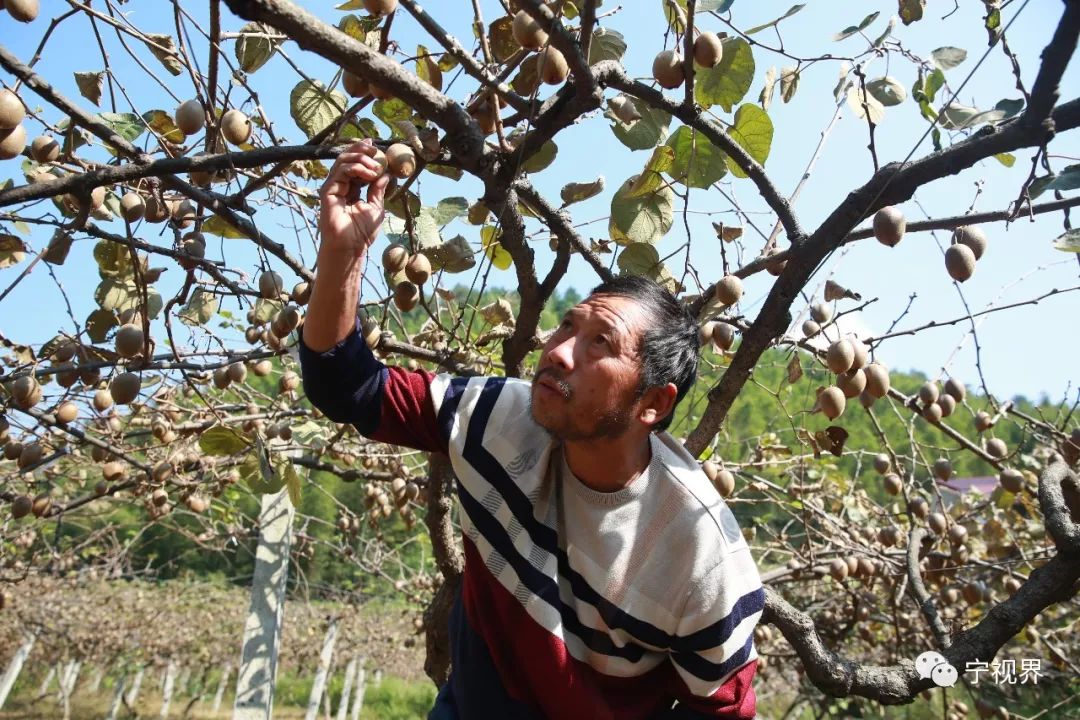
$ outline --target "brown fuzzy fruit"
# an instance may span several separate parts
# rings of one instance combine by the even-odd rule
[[[43,493],[33,498],[32,509],[32,513],[39,518],[46,516],[51,508],[52,504],[51,498],[47,494]]]
[[[934,424],[939,423],[943,417],[942,407],[935,402],[925,406],[921,412],[921,416],[928,421]]]
[[[59,158],[61,149],[60,145],[55,139],[48,136],[43,135],[35,138],[31,144],[31,155],[36,162],[43,163],[54,162]]]
[[[890,380],[888,371],[885,366],[879,363],[870,363],[864,370],[867,382],[866,387],[866,393],[878,400],[883,397],[888,393],[890,387]]]
[[[364,79],[357,75],[348,71],[344,71],[342,77],[342,84],[347,93],[352,97],[357,98],[361,98],[367,96],[370,91],[368,82]]]
[[[528,50],[539,50],[548,40],[548,35],[540,26],[534,18],[525,11],[521,10],[515,14],[512,24],[512,34],[519,45]]]
[[[185,499],[185,503],[189,510],[198,514],[205,512],[209,507],[209,501],[205,496],[198,494],[192,494]]]
[[[947,528],[947,521],[945,516],[940,513],[931,513],[927,518],[928,524],[931,530],[938,535],[943,535]]]
[[[385,16],[395,11],[398,4],[398,0],[363,0],[363,6],[368,13],[374,16]]]
[[[421,253],[415,253],[408,261],[405,267],[405,274],[409,281],[417,285],[422,285],[427,282],[431,275],[432,269],[431,263],[425,254]]]
[[[1003,458],[1008,454],[1008,449],[1006,443],[1002,440],[998,438],[990,438],[986,444],[986,452],[993,457],[998,459]]]
[[[851,369],[857,369],[865,368],[869,361],[869,351],[866,345],[855,336],[850,336],[848,339],[852,346],[854,351],[854,355]]]
[[[967,529],[965,526],[958,524],[953,524],[948,531],[948,536],[951,542],[957,545],[961,544],[966,540],[968,533]]]
[[[715,479],[713,482],[714,486],[722,497],[726,498],[731,496],[734,491],[735,485],[735,479],[733,473],[726,469],[721,469],[717,471]]]
[[[272,372],[273,366],[272,361],[264,359],[253,364],[251,369],[254,375],[260,377],[266,377]]]
[[[811,319],[820,324],[824,324],[829,322],[832,319],[833,313],[832,307],[826,303],[819,302],[812,305],[810,311]]]
[[[805,337],[812,337],[821,331],[821,325],[812,319],[806,319],[801,326],[801,331]]]
[[[245,365],[241,362],[233,362],[226,368],[226,373],[231,382],[240,383],[246,379],[247,369]]]
[[[969,246],[961,244],[953,244],[945,251],[945,266],[950,277],[959,282],[964,282],[972,276],[975,270],[976,256]]]
[[[715,33],[709,32],[702,32],[694,42],[693,46],[694,58],[697,64],[707,68],[712,68],[722,59],[723,53],[723,46],[721,40]]]
[[[980,259],[984,253],[988,244],[988,238],[979,226],[960,226],[955,229],[952,236],[952,243],[965,245],[971,249],[976,260]]]
[[[32,510],[33,502],[29,496],[24,495],[20,495],[15,497],[11,504],[11,511],[13,519],[19,519],[29,514]]]
[[[166,221],[170,216],[171,211],[168,204],[164,202],[156,195],[151,194],[145,201],[144,208],[144,216],[147,221],[151,223],[160,223]]]
[[[308,281],[303,281],[295,285],[290,295],[293,302],[300,306],[306,306],[310,299],[312,290],[312,286]]]
[[[20,469],[25,469],[33,466],[39,463],[45,457],[45,447],[37,442],[24,445],[16,463]]]
[[[733,345],[735,337],[735,330],[732,325],[725,323],[718,323],[713,327],[711,338],[713,344],[718,352],[723,352],[731,349]]]
[[[409,254],[406,248],[401,245],[395,244],[390,244],[384,251],[382,257],[382,263],[386,273],[395,274],[404,270],[409,260]]]
[[[0,89],[0,130],[10,130],[18,127],[21,123],[25,116],[25,109],[21,101],[16,94],[9,90],[5,89]]]
[[[121,405],[129,404],[138,397],[139,392],[141,389],[141,380],[137,374],[130,372],[125,372],[117,375],[112,379],[109,386],[109,390],[115,403]]]
[[[961,402],[964,400],[966,393],[966,389],[963,383],[954,377],[950,377],[945,383],[944,388],[945,393],[953,397],[956,402]]]
[[[283,291],[283,282],[281,276],[273,271],[264,271],[259,275],[258,284],[260,296],[266,299],[277,299]]]
[[[903,483],[901,477],[894,473],[888,473],[883,478],[883,486],[885,490],[889,495],[896,496],[900,494],[903,487]]]
[[[738,302],[743,293],[743,288],[741,279],[737,276],[728,274],[715,284],[714,293],[717,301],[725,305],[732,305]]]
[[[909,501],[908,506],[909,511],[915,516],[923,519],[927,518],[929,511],[929,503],[924,497],[914,497]]]
[[[831,372],[838,374],[846,372],[852,367],[854,360],[854,348],[848,340],[844,339],[840,339],[830,344],[827,353],[827,365]]]
[[[206,246],[205,238],[202,233],[196,232],[192,232],[183,237],[180,248],[184,256],[178,259],[179,264],[186,270],[192,270],[199,267],[201,261],[205,258]]]
[[[15,158],[21,154],[25,148],[27,135],[24,126],[20,124],[14,128],[9,130],[0,130],[0,159],[6,160]]]
[[[1024,486],[1024,475],[1019,471],[1012,468],[1006,468],[1000,473],[998,478],[1001,486],[1006,490],[1012,493],[1020,493]]]
[[[679,87],[684,82],[685,78],[683,59],[680,54],[672,50],[666,50],[659,53],[654,59],[652,66],[653,77],[662,88],[673,89]]]
[[[878,539],[881,544],[887,547],[895,546],[899,543],[902,536],[902,534],[899,528],[895,526],[888,526],[880,530],[878,534]]]
[[[880,209],[875,215],[873,221],[873,232],[878,241],[887,246],[892,247],[896,246],[902,238],[906,229],[906,220],[902,212],[894,206],[887,206]]]
[[[300,378],[295,372],[290,370],[283,373],[279,381],[279,387],[282,392],[289,392],[298,389],[300,385]]]
[[[880,474],[885,474],[891,467],[891,459],[886,453],[878,453],[873,460],[873,466],[876,472]]]
[[[57,409],[55,414],[58,422],[65,425],[73,422],[78,418],[79,408],[74,402],[67,401],[61,404]]]
[[[844,392],[845,396],[850,399],[858,397],[863,391],[866,385],[866,377],[864,371],[856,368],[840,374],[837,377],[837,386]]]
[[[549,45],[538,54],[538,68],[541,80],[545,83],[551,85],[558,85],[565,81],[569,74],[569,65],[563,53],[553,46]]]
[[[386,151],[387,165],[389,172],[394,176],[400,179],[405,179],[411,176],[416,170],[416,160],[414,152],[412,148],[402,143],[396,143],[389,146]]]
[[[137,192],[127,192],[120,200],[121,214],[127,222],[136,222],[144,216],[146,210],[146,206],[142,197]]]
[[[108,482],[119,482],[125,478],[127,469],[125,464],[119,461],[108,461],[102,467],[102,477]]]
[[[846,404],[846,399],[842,390],[834,385],[824,389],[818,397],[818,405],[820,409],[830,421],[838,417],[844,412]]]
[[[918,392],[918,396],[921,402],[926,405],[936,402],[939,396],[939,389],[936,383],[932,381],[928,381],[921,386]]]
[[[95,392],[92,402],[95,410],[99,412],[103,412],[109,409],[114,403],[111,393],[108,389],[100,389]]]
[[[783,272],[786,267],[787,261],[786,259],[778,261],[770,258],[782,252],[778,247],[773,247],[763,256],[766,260],[766,264],[765,268],[768,273],[773,276],[778,276]]]
[[[240,145],[245,143],[250,139],[252,132],[252,124],[246,114],[239,110],[235,109],[231,109],[224,113],[221,119],[220,126],[222,133],[227,141],[234,145]]]
[[[848,576],[849,570],[849,566],[845,559],[841,558],[836,558],[831,561],[829,567],[829,573],[832,578],[838,581],[844,580]]]
[[[943,481],[947,481],[952,476],[952,466],[950,461],[946,458],[939,458],[933,463],[932,470],[934,476]]]
[[[125,324],[119,328],[114,339],[115,347],[118,354],[124,358],[131,358],[143,352],[145,344],[145,336],[142,327],[134,324]]]
[[[941,411],[942,417],[948,417],[954,412],[956,405],[956,401],[950,394],[942,394],[935,403],[940,407]]]
[[[396,306],[403,312],[407,312],[413,309],[419,301],[419,288],[411,282],[407,281],[403,281],[398,283],[394,290],[394,301]]]
[[[39,10],[39,0],[5,0],[6,8],[11,16],[16,20],[20,22],[28,23],[34,20],[38,16]]]
[[[193,226],[196,219],[197,211],[194,205],[187,199],[181,201],[170,208],[170,214],[175,225],[180,229],[187,229]]]
[[[192,135],[202,130],[205,125],[205,113],[202,104],[196,99],[190,99],[180,104],[175,112],[175,118],[176,126],[186,135]]]

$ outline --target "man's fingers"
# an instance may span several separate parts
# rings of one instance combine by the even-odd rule
[[[390,180],[390,175],[387,173],[383,173],[368,187],[368,202],[376,206],[381,210],[383,208],[385,192]]]

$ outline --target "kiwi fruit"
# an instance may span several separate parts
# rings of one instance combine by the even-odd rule
[[[377,322],[370,318],[364,318],[361,324],[361,333],[368,347],[373,350],[377,348],[382,339],[381,330]]]
[[[146,208],[143,198],[136,192],[127,192],[122,197],[120,203],[122,217],[129,223],[136,222],[144,216]]]
[[[224,113],[220,122],[220,127],[223,135],[228,142],[238,146],[244,144],[250,139],[252,132],[252,125],[247,115],[241,111],[236,109],[231,109]]]
[[[419,288],[413,283],[407,280],[398,283],[394,289],[394,301],[396,306],[403,312],[407,312],[413,309],[419,301]]]
[[[217,389],[222,390],[228,388],[231,383],[226,367],[221,367],[214,370],[212,377],[213,384]]]
[[[812,337],[821,331],[821,325],[812,319],[807,319],[802,323],[801,330],[805,337]]]
[[[965,244],[953,244],[945,251],[945,266],[949,275],[958,282],[964,282],[972,276],[975,270],[976,256],[973,250]]]
[[[819,302],[812,305],[810,309],[811,318],[816,322],[822,324],[828,323],[832,319],[833,313],[832,307],[828,304],[823,302]]]
[[[261,298],[269,299],[278,299],[283,291],[283,282],[281,276],[277,273],[273,271],[263,271],[258,278],[258,285]]]
[[[878,534],[878,541],[884,546],[889,547],[897,545],[900,541],[902,534],[899,528],[895,526],[888,526],[880,530]]]
[[[522,9],[516,13],[512,22],[512,34],[520,46],[528,50],[539,50],[548,40],[548,35],[534,18]]]
[[[778,261],[770,258],[782,252],[779,248],[773,247],[765,253],[764,258],[766,263],[765,268],[768,273],[773,276],[778,276],[783,272],[786,267],[787,261],[786,259]]]
[[[5,89],[0,89],[0,130],[10,130],[19,126],[25,117],[25,109],[21,101],[16,94],[9,90]]]
[[[890,388],[890,380],[888,371],[886,367],[879,363],[870,363],[864,370],[867,383],[866,388],[866,392],[876,399],[880,399],[886,395]]]
[[[723,46],[719,37],[714,32],[702,32],[695,40],[693,44],[694,59],[697,64],[706,68],[711,68],[718,64],[722,58],[723,54]]]
[[[387,15],[395,11],[398,4],[398,0],[363,0],[363,5],[365,9],[370,15],[379,17]]]
[[[655,57],[652,66],[652,73],[654,78],[661,87],[668,89],[673,89],[681,86],[685,79],[683,60],[680,54],[672,50],[664,50]]]
[[[711,341],[712,334],[717,323],[713,321],[708,321],[699,327],[698,334],[699,345],[704,346]]]
[[[918,396],[921,402],[926,405],[936,402],[939,396],[939,390],[937,384],[931,381],[928,381],[921,386],[918,392]]]
[[[942,394],[937,400],[935,404],[939,406],[941,410],[942,417],[949,417],[954,412],[956,405],[956,400],[950,395],[946,394]]]
[[[39,443],[35,442],[24,446],[17,460],[17,466],[21,469],[25,469],[38,464],[45,456],[45,447]]]
[[[115,404],[124,405],[129,404],[137,398],[141,388],[141,381],[138,375],[132,372],[123,372],[113,377],[109,386],[109,391]]]
[[[838,375],[851,369],[854,359],[854,348],[850,342],[846,339],[841,339],[831,343],[827,351],[826,358],[826,362],[830,371]]]
[[[726,469],[719,469],[713,482],[714,486],[722,497],[726,498],[731,496],[734,491],[735,485],[735,479],[733,473]]]
[[[113,460],[105,463],[102,467],[102,478],[108,482],[118,482],[122,480],[126,477],[126,467],[124,463]]]
[[[184,501],[188,509],[193,513],[200,514],[204,512],[208,509],[210,504],[208,499],[204,496],[200,494],[191,494]]]
[[[986,443],[986,452],[991,456],[998,459],[1003,458],[1008,454],[1008,449],[1006,443],[999,438],[991,438]]]
[[[29,407],[36,403],[40,399],[41,389],[36,377],[32,375],[23,375],[15,380],[12,384],[10,391],[13,398],[20,407]],[[37,400],[34,399],[36,395]]]
[[[430,262],[426,255],[422,253],[415,253],[408,261],[405,267],[405,274],[409,281],[417,285],[423,285],[430,277],[432,271],[432,267]]]
[[[718,323],[713,327],[711,338],[714,346],[718,352],[723,352],[731,349],[734,343],[735,335],[735,330],[733,326],[727,323]]]
[[[370,93],[368,81],[359,76],[346,70],[342,74],[342,84],[344,89],[351,97],[360,98],[367,96]]]
[[[246,365],[244,363],[237,361],[227,366],[226,373],[230,381],[236,383],[241,383],[246,379],[247,371]]]
[[[184,256],[178,259],[179,264],[186,270],[192,270],[196,268],[205,257],[206,244],[204,234],[197,232],[193,232],[185,235],[181,241],[180,249]]]
[[[834,580],[841,581],[847,578],[849,571],[849,566],[845,559],[841,558],[835,558],[830,562],[829,569],[829,574]]]
[[[369,93],[378,100],[387,100],[394,97],[393,92],[388,88],[379,85],[369,80]]]
[[[131,358],[143,352],[145,344],[145,336],[142,327],[131,323],[120,326],[116,334],[114,340],[117,353],[124,358]]]
[[[95,392],[92,401],[93,406],[97,412],[103,412],[109,409],[114,403],[111,393],[108,389],[100,389]]]
[[[12,500],[11,507],[11,514],[14,519],[19,519],[29,514],[32,510],[33,502],[29,496],[23,495],[18,495]]]
[[[837,375],[837,385],[843,392],[846,398],[851,399],[858,397],[866,387],[866,376],[862,369],[858,368],[853,368]]]
[[[151,194],[146,199],[144,203],[144,216],[147,221],[151,223],[162,223],[169,219],[170,215],[170,206],[155,194]]]
[[[414,152],[410,147],[402,143],[394,143],[388,147],[385,152],[387,161],[387,168],[392,175],[400,179],[405,179],[411,176],[416,170],[416,160]]]
[[[11,16],[17,21],[27,23],[32,22],[39,15],[39,0],[5,0],[6,8]]]
[[[966,388],[964,384],[954,377],[950,377],[946,382],[944,386],[945,393],[953,397],[956,402],[961,402],[964,400],[966,393]]]
[[[289,392],[297,390],[300,385],[300,377],[293,371],[289,370],[289,371],[284,372],[279,380],[279,389],[283,392]]]
[[[310,299],[312,290],[311,282],[303,281],[296,284],[292,290],[290,296],[293,302],[300,306],[306,306]]]
[[[817,398],[819,408],[826,416],[829,420],[833,420],[843,414],[846,404],[846,398],[842,390],[835,386],[831,386],[824,389]]]
[[[717,301],[725,305],[732,305],[738,302],[743,293],[742,280],[737,276],[728,274],[715,284],[714,294]]]
[[[192,135],[202,130],[205,125],[205,114],[202,104],[196,99],[190,99],[180,104],[175,112],[175,118],[176,126],[186,135]]]
[[[404,270],[409,260],[409,253],[402,245],[396,244],[390,244],[384,251],[382,257],[382,264],[386,272],[392,275],[400,272]]]
[[[874,456],[873,465],[876,472],[880,474],[885,474],[890,469],[892,464],[889,456],[885,453],[880,453]]]
[[[848,338],[853,348],[854,355],[851,369],[860,369],[865,367],[869,360],[869,351],[866,345],[854,335]]]
[[[193,226],[195,222],[197,214],[196,208],[189,200],[185,199],[177,203],[170,210],[170,214],[176,227],[180,229],[187,229]]]
[[[887,206],[880,209],[873,218],[873,232],[878,241],[884,245],[894,247],[900,242],[906,230],[906,220],[902,212],[894,206]]]
[[[22,154],[25,148],[27,135],[24,126],[20,124],[9,130],[0,130],[0,160],[12,159]]]
[[[929,503],[925,498],[917,496],[911,499],[908,504],[908,509],[912,514],[921,519],[925,519],[929,513]]]
[[[927,405],[921,410],[921,416],[929,422],[936,424],[943,418],[943,413],[940,405],[935,402]]]
[[[974,418],[974,424],[978,432],[983,432],[993,426],[993,422],[991,416],[986,411],[978,411]]]
[[[889,473],[884,475],[882,481],[885,492],[893,496],[898,496],[901,492],[903,488],[903,482],[899,475],[895,473]]]
[[[61,404],[57,409],[55,413],[57,421],[65,425],[75,421],[78,417],[79,409],[77,405],[73,402],[68,401]]]
[[[948,536],[951,542],[957,545],[962,544],[966,540],[968,533],[967,529],[965,526],[958,524],[953,524],[948,531]]]
[[[1019,471],[1012,468],[1007,468],[1002,470],[998,477],[1000,485],[1007,491],[1015,494],[1021,492],[1024,486],[1024,475]]]
[[[545,83],[551,85],[558,85],[565,81],[569,73],[569,65],[563,53],[553,46],[547,45],[538,55],[538,67],[541,80]]]
[[[979,226],[960,226],[955,229],[952,236],[952,242],[955,244],[961,244],[970,248],[976,260],[980,259],[986,250],[988,243],[988,238]]]
[[[56,161],[60,155],[61,148],[58,142],[54,139],[48,136],[43,135],[35,138],[31,143],[31,155],[36,162],[43,163],[47,163]]]
[[[952,466],[950,461],[946,458],[939,458],[932,464],[932,472],[934,476],[943,481],[947,481],[952,476]]]

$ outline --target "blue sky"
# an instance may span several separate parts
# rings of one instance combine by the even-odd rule
[[[962,286],[963,298],[944,271],[942,255],[949,233],[913,233],[892,250],[869,239],[837,253],[807,286],[807,297],[818,297],[828,277],[876,301],[854,318],[853,331],[881,334],[911,304],[898,329],[965,316],[964,299],[972,311],[1034,298],[1052,289],[1079,285],[1077,257],[1053,249],[1051,243],[1063,230],[1060,215],[985,227],[991,243],[973,278]],[[1017,394],[1075,397],[1076,318],[1080,293],[1057,295],[1037,305],[987,315],[977,327],[982,367],[989,389],[1001,398]],[[611,193],[628,177],[642,169],[649,152],[629,152],[606,127],[610,122],[597,113],[559,135],[556,162],[532,180],[545,195],[556,200],[562,184],[605,177],[608,189],[598,197],[570,208],[586,237],[606,237]],[[838,77],[839,62],[819,62],[803,72],[796,96],[786,105],[776,96],[769,111],[777,132],[765,168],[785,195],[794,189],[836,109],[832,93]],[[851,191],[872,175],[866,126],[846,104],[795,210],[806,228],[813,228]],[[903,209],[910,221],[964,213],[973,203],[977,211],[1000,210],[1015,198],[1031,166],[1032,152],[1020,152],[1011,171],[993,159],[922,189]],[[795,56],[855,55],[867,46],[859,36],[833,43],[832,36],[875,10],[882,13],[866,32],[873,39],[883,30],[896,5],[891,1],[856,3],[811,0],[801,12],[780,24],[785,49]],[[956,89],[986,50],[980,3],[964,3],[947,19],[950,2],[931,2],[924,21],[893,31],[909,51],[923,58],[946,44],[968,50],[968,60],[947,74]],[[977,382],[974,343],[964,337],[971,325],[965,323],[886,341],[877,357],[896,369],[918,369],[934,377],[947,362],[949,371],[972,385]],[[71,324],[51,277],[41,265],[0,306],[0,334],[22,341],[43,342]],[[78,16],[57,27],[37,70],[86,109],[91,104],[79,96],[71,73],[104,68],[87,20]],[[606,3],[602,25],[622,32],[632,49],[625,61],[630,75],[644,77],[665,40],[662,1]],[[717,279],[721,273],[718,243],[709,221],[744,224],[718,190],[693,190],[688,204],[691,260],[705,282]],[[1023,7],[1007,37],[1020,62],[1029,89],[1061,8],[1059,0],[1013,0],[1003,13],[1006,23]],[[285,60],[277,56],[250,78],[279,136],[294,144],[305,140],[287,113],[288,92],[300,79]],[[906,158],[928,127],[911,101],[889,109],[875,136],[881,163]],[[995,47],[958,96],[960,103],[988,109],[1003,98],[1020,98],[1002,50]],[[176,102],[129,59],[112,33],[102,30],[115,73],[139,110],[175,108]],[[0,18],[0,41],[25,61],[31,57],[50,18],[68,6],[56,0],[44,0],[40,19],[31,26],[14,25],[6,16]],[[98,281],[87,242],[80,242],[56,276],[73,297],[89,297]],[[256,218],[262,230],[312,260],[315,244],[305,232],[298,237],[289,216],[261,205]],[[750,181],[726,177],[720,185],[765,235],[775,220]],[[175,34],[170,4],[141,0],[120,6],[141,30]],[[474,200],[482,193],[478,183],[425,177],[418,189],[427,206],[453,194]],[[786,12],[791,3],[734,1],[731,18],[740,29],[766,22]],[[467,44],[471,38],[469,3],[428,3],[428,8],[451,33]],[[871,62],[866,76],[892,75],[909,90],[916,77],[915,66],[896,55]],[[210,252],[254,274],[259,260],[247,242],[211,243]],[[436,47],[403,11],[395,21],[393,36],[408,56],[418,43]],[[745,101],[756,102],[767,68],[791,65],[794,61],[755,47],[756,76]],[[193,96],[189,78],[168,76],[143,46],[131,46],[180,100]],[[334,73],[331,65],[287,43],[283,50],[313,77],[329,83]],[[1055,170],[1080,161],[1080,140],[1075,132],[1058,138],[1051,148]],[[771,275],[750,278],[740,309],[752,319],[768,291]],[[584,291],[596,281],[586,263],[575,259],[564,283]],[[688,238],[680,215],[659,247],[661,257],[677,250]],[[174,266],[157,285],[167,299],[180,285],[182,272]],[[303,5],[333,23],[343,15],[328,1]],[[765,241],[748,225],[744,237],[747,260],[757,254]],[[456,220],[443,235],[477,240],[477,230]],[[542,272],[551,264],[546,236],[538,235],[534,246]],[[1062,84],[1065,100],[1080,83],[1075,60]],[[16,160],[0,164],[0,179],[22,177]],[[236,31],[244,23],[223,8],[223,30]],[[494,271],[491,283],[514,288],[513,274]],[[205,26],[206,4],[191,1],[186,7]],[[699,15],[699,26],[719,32],[726,28],[714,18]],[[450,90],[457,99],[474,84],[462,76]],[[139,236],[157,243],[160,225],[140,228]],[[7,287],[22,267],[0,271],[0,287]],[[498,3],[483,2],[486,22],[498,17]],[[755,38],[775,46],[776,34],[765,30]],[[200,63],[205,71],[205,43],[195,36]],[[75,298],[76,313],[81,322],[89,303]],[[933,151],[928,138],[914,152],[916,158]],[[668,262],[677,277],[681,274],[682,254]],[[44,108],[44,117],[53,124],[61,119],[53,108]],[[40,248],[49,234],[34,233],[31,244]],[[22,92],[33,108],[44,104],[30,92]],[[118,90],[118,111],[132,109]],[[246,100],[246,91],[236,85],[231,97]],[[471,272],[443,284],[472,281]],[[27,129],[32,138],[42,129],[32,121]],[[715,107],[721,120],[732,119]]]

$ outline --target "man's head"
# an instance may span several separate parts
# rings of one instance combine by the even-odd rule
[[[695,321],[670,293],[650,280],[634,276],[619,277],[595,287],[586,299],[569,310],[543,349],[532,388],[532,414],[535,420],[557,437],[570,441],[621,437],[629,428],[646,432],[668,428],[675,406],[691,388],[696,376],[699,342]]]

